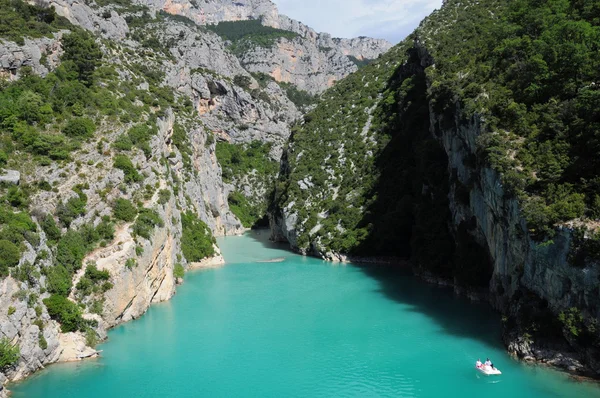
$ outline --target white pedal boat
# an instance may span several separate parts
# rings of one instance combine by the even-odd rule
[[[500,370],[496,368],[491,368],[493,367],[482,365],[484,366],[478,367],[476,366],[477,371],[487,376],[494,375],[500,375],[502,374]]]

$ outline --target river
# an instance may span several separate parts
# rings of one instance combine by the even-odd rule
[[[152,306],[144,316],[110,331],[108,341],[98,347],[104,351],[101,358],[49,366],[24,382],[8,386],[16,397],[64,398],[69,397],[455,397],[600,397],[600,389],[596,384],[575,382],[564,374],[544,367],[526,365],[509,358],[500,341],[501,317],[484,304],[477,304],[456,296],[448,289],[428,285],[407,273],[383,267],[362,267],[339,265],[296,255],[266,240],[267,231],[217,239],[227,263],[223,268],[189,272],[173,300]],[[472,366],[478,358],[490,357],[503,374],[495,377],[480,377]],[[275,259],[279,262],[260,262]]]

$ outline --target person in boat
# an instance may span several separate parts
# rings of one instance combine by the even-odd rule
[[[486,366],[493,368],[493,365],[489,358],[487,358],[484,364]]]
[[[480,368],[482,367],[482,363],[479,358],[476,362],[476,368]]]

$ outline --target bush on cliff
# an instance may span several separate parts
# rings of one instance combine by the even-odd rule
[[[0,341],[0,372],[4,371],[8,368],[17,363],[20,358],[20,350],[18,345],[13,345],[7,337],[3,337]]]
[[[140,209],[136,220],[132,228],[135,235],[140,236],[147,239],[150,239],[155,227],[160,226],[160,227],[164,226],[164,223],[157,211],[151,209],[144,208]]]
[[[113,214],[116,219],[121,220],[126,222],[130,222],[134,220],[137,215],[138,211],[136,207],[128,199],[118,198],[115,202],[113,206]]]
[[[181,248],[184,256],[188,262],[196,262],[213,255],[215,253],[213,245],[215,240],[208,226],[193,213],[189,211],[181,214],[182,226]]]
[[[43,301],[47,308],[49,314],[51,318],[57,321],[61,324],[61,330],[63,333],[72,332],[85,329],[86,323],[82,316],[81,310],[79,306],[65,297],[54,293],[52,296],[43,300]]]

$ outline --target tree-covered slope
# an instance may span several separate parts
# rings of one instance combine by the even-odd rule
[[[409,258],[418,271],[452,280],[457,286],[488,293],[491,303],[506,313],[523,334],[539,337],[541,329],[562,341],[564,335],[595,369],[600,369],[592,354],[599,341],[594,319],[599,318],[598,267],[598,159],[599,111],[598,105],[600,2],[576,1],[446,1],[442,8],[423,21],[413,34],[378,60],[356,72],[323,94],[321,103],[296,126],[284,157],[271,214],[273,234],[302,252],[335,259],[351,256],[389,256]]]

